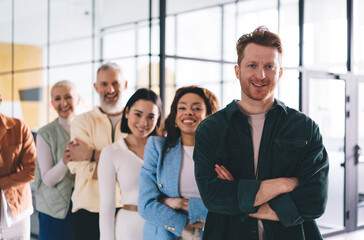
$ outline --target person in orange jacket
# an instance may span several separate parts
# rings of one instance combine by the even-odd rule
[[[1,191],[0,204],[0,239],[30,239],[30,217],[33,212],[31,188],[29,183],[34,180],[35,165],[36,157],[36,150],[32,134],[28,126],[21,120],[5,116],[0,113],[0,187]],[[2,101],[1,92],[0,94],[0,105]]]

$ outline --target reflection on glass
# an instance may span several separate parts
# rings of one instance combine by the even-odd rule
[[[222,98],[220,102],[220,107],[224,107],[232,101],[232,100],[237,99],[241,99],[241,89],[239,79],[236,78],[234,68],[235,64],[224,64],[223,69],[223,75],[222,94]]]
[[[230,81],[224,82],[223,87],[223,98],[221,103],[220,101],[221,107],[225,107],[235,99],[241,100],[241,87],[239,82],[240,81],[236,79],[235,81]]]
[[[199,1],[193,0],[182,0],[184,1],[176,0],[166,0],[167,11],[167,15],[179,13],[198,9],[207,8],[209,7],[218,5],[219,4],[230,3],[234,0],[197,0]]]
[[[358,131],[359,145],[361,148],[361,155],[359,160],[360,162],[358,165],[358,192],[359,196],[358,211],[358,226],[360,226],[364,225],[364,124],[363,126],[364,120],[364,81],[360,81],[362,82],[359,82],[359,97],[358,102],[359,100],[358,108],[359,112],[358,113],[358,124],[359,122]]]
[[[62,42],[66,40],[70,40],[83,37],[88,37],[92,36],[92,1],[74,1],[52,0],[50,3],[50,40],[51,44],[57,42]],[[38,6],[36,3],[34,6]]]
[[[137,53],[138,55],[147,54],[149,53],[149,23],[147,22],[141,22],[143,23],[138,23],[137,28]],[[132,50],[134,49],[129,49]],[[123,47],[125,47],[124,45]]]
[[[166,21],[166,33],[169,33],[167,34],[166,35],[166,43],[165,50],[167,55],[175,55],[176,53],[176,42],[175,44],[176,38],[176,27],[175,29],[176,17],[174,16],[167,16]]]
[[[284,51],[283,64],[286,67],[298,67],[299,63],[299,27],[298,22],[299,18],[298,13],[299,8],[298,5],[298,0],[285,0],[280,2],[280,25],[279,34],[281,38],[283,46]]]
[[[155,63],[150,66],[149,65],[149,57],[139,57],[141,58],[137,58],[137,66],[136,64],[137,70],[137,76],[135,84],[133,86],[135,89],[140,88],[149,88],[149,73],[150,69],[154,69],[155,71],[152,70],[152,72],[156,72],[155,68],[159,68],[159,64],[157,64]]]
[[[47,91],[44,86],[45,71],[32,71],[22,73],[14,74],[14,89],[13,93],[14,101],[14,113],[13,117],[17,118],[22,119],[27,123],[31,130],[35,130],[47,123]]]
[[[165,118],[170,112],[170,107],[172,103],[176,90],[176,87],[173,85],[166,85],[165,94],[165,102],[163,103],[165,112]]]
[[[240,36],[236,36],[240,33],[239,29],[237,34],[236,32],[237,28],[236,27],[236,4],[226,4],[228,5],[224,5],[223,11],[224,15],[223,24],[223,44],[224,42],[223,49],[223,59],[226,61],[236,62],[237,60],[236,47],[237,38]]]
[[[237,35],[240,36],[243,34],[251,32],[259,26],[264,25],[268,27],[270,31],[278,33],[278,1],[264,0],[259,0],[259,4],[254,0],[249,0],[245,1],[240,1],[238,4],[238,24],[237,28],[238,30]]]
[[[344,227],[344,168],[340,166],[345,160],[344,144],[345,142],[345,82],[341,80],[311,78],[309,82],[309,115],[319,126],[327,152],[328,152],[330,168],[329,175],[329,186],[327,207],[324,215],[317,220],[322,234],[341,229]]]
[[[176,71],[176,84],[180,86],[183,85],[203,84],[212,83],[217,83],[221,81],[221,66],[219,63],[199,61],[183,60],[177,60]]]
[[[293,108],[297,110],[299,110],[299,74],[298,70],[284,70],[283,73],[282,77],[276,89],[276,92],[275,97],[284,102],[288,107]]]
[[[92,42],[91,38],[83,39],[61,43],[54,44],[50,45],[50,54],[49,65],[54,66],[66,64],[77,63],[92,62]]]
[[[102,48],[103,55],[103,59],[107,59],[128,56],[134,56],[136,53],[136,25],[132,24],[117,30],[117,32],[114,28],[112,32],[106,32],[103,37],[103,50]]]
[[[148,19],[149,15],[149,0],[126,1],[114,0],[95,0],[96,16],[96,24],[100,29],[107,28],[118,25]],[[158,1],[152,1],[153,6],[152,7],[154,17],[158,17],[160,15],[156,15],[155,12],[159,13],[159,6]],[[91,3],[93,1],[85,1]]]
[[[363,46],[364,38],[364,14],[362,14],[364,11],[364,1],[360,0],[354,0],[353,14],[354,14],[353,26],[354,28],[353,33],[354,31],[353,38],[353,47],[354,67],[353,69],[355,74],[359,74],[364,75],[364,44]]]
[[[14,1],[14,69],[17,70],[45,67],[47,63],[47,2],[40,0],[31,1],[23,0]]]
[[[221,59],[221,7],[216,7],[178,15],[176,20],[177,22],[177,55],[181,56],[212,59]]]
[[[170,110],[170,106],[174,97],[176,88],[175,78],[176,70],[175,72],[176,66],[176,60],[172,58],[166,58],[165,67],[165,88],[165,101],[164,104],[163,102],[166,115],[165,113],[166,117]]]
[[[364,81],[360,81],[362,82],[359,82],[359,99],[358,110],[359,110],[358,114],[359,118],[358,117],[359,129],[359,144],[362,150],[360,161],[364,162],[364,123],[363,125],[364,121]],[[364,173],[362,176],[364,177]]]
[[[323,0],[319,1],[313,0],[305,0],[304,33],[304,65],[310,69],[327,71],[341,73],[346,73],[347,44],[347,29],[346,6],[346,0]]]
[[[151,53],[154,55],[158,55],[160,52],[160,33],[159,20],[153,20],[152,23],[152,30],[151,49]],[[144,38],[144,44],[149,44],[148,41],[147,42]],[[167,35],[169,34],[168,32]]]
[[[1,31],[0,38],[0,61],[1,65],[0,69],[0,73],[5,72],[10,72],[12,69],[12,45],[11,47],[12,39],[12,2],[11,0],[7,0],[5,1],[1,1],[0,14],[0,33]],[[2,77],[1,75],[0,78]]]

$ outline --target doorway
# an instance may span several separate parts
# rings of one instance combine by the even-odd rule
[[[345,163],[346,155],[345,151],[346,131],[346,89],[347,81],[337,75],[315,72],[305,72],[303,82],[302,106],[303,112],[312,118],[319,126],[328,155],[330,168],[329,173],[329,180],[328,199],[325,214],[316,220],[322,234],[326,235],[345,231],[345,178],[346,174],[345,169]]]

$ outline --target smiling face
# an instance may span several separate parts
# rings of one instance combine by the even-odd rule
[[[240,82],[242,93],[242,101],[249,101],[261,102],[264,104],[272,104],[274,101],[274,91],[282,75],[283,71],[281,67],[281,57],[276,48],[263,46],[253,43],[249,43],[244,50],[244,54],[239,66],[235,66],[235,73]]]
[[[122,84],[121,75],[119,70],[100,70],[97,75],[97,80],[94,86],[96,91],[100,97],[100,105],[102,110],[106,113],[112,114],[121,112],[122,110],[121,93],[124,87]]]
[[[60,118],[68,119],[72,117],[74,115],[75,107],[76,106],[78,101],[78,97],[74,90],[71,87],[67,86],[59,86],[53,88],[51,94],[51,101],[54,108],[58,114]]]
[[[206,106],[204,100],[198,95],[194,93],[187,93],[180,98],[177,105],[177,112],[175,120],[176,125],[177,125],[181,132],[181,136],[183,139],[185,135],[194,135],[197,127],[201,121],[205,119],[207,115],[206,110]]]
[[[126,109],[126,113],[125,116],[128,122],[128,126],[132,134],[136,137],[141,139],[148,137],[152,133],[156,126],[159,116],[159,111],[158,106],[151,101],[143,100],[138,100],[129,108],[131,109]]]

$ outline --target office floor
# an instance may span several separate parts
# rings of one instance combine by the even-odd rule
[[[336,236],[329,237],[323,238],[326,240],[363,240],[364,238],[364,231],[363,229],[352,232],[340,234]]]

